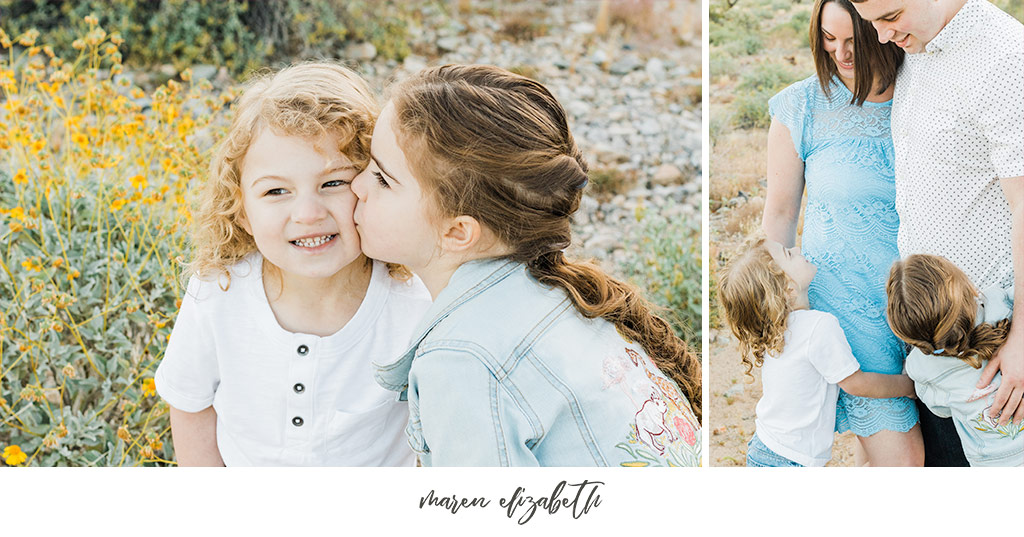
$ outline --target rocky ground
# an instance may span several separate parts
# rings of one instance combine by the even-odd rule
[[[635,222],[635,209],[639,204],[658,210],[674,199],[666,214],[700,221],[701,152],[699,3],[677,2],[650,2],[669,22],[662,28],[630,29],[627,22],[612,25],[598,36],[598,2],[544,5],[535,2],[518,12],[471,14],[425,13],[424,25],[413,29],[415,54],[400,63],[375,60],[359,64],[368,79],[380,85],[428,66],[449,63],[493,64],[535,78],[549,87],[569,113],[571,129],[592,169],[623,184],[609,188],[593,179],[576,216],[574,252],[577,256],[598,259],[611,271],[625,255],[622,238]],[[681,44],[688,14],[698,20],[691,44]],[[510,28],[527,25],[537,37],[518,40],[508,35]]]

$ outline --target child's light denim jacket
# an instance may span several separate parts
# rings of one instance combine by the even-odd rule
[[[377,382],[408,400],[410,417],[406,433],[423,466],[692,466],[700,465],[700,429],[690,404],[674,384],[653,365],[640,345],[623,340],[612,324],[601,319],[590,320],[580,315],[562,289],[547,288],[531,277],[522,263],[494,259],[469,262],[457,269],[416,330],[409,350],[394,363],[375,365]]]
[[[1024,422],[1015,425],[1011,422],[1001,426],[989,413],[1002,377],[998,373],[987,388],[975,389],[982,371],[955,357],[926,355],[916,348],[907,356],[906,373],[914,380],[916,393],[934,414],[941,417],[952,417],[963,446],[965,455],[972,466],[1024,466]],[[993,323],[1011,316],[1013,304],[1013,288],[991,287],[979,296],[979,308],[976,323]]]

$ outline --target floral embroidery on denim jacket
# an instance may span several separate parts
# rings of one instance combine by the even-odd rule
[[[613,324],[601,319],[587,319],[578,312],[563,290],[542,285],[531,277],[523,264],[499,259],[468,262],[457,270],[421,322],[407,352],[392,363],[375,364],[377,382],[409,401],[408,439],[424,466],[691,466],[700,465],[700,428],[690,405],[674,383],[661,373],[638,345],[624,340]]]

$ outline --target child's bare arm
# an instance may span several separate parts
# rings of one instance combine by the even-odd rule
[[[906,374],[894,375],[865,372],[860,369],[837,384],[848,393],[855,396],[876,398],[907,397],[914,397],[914,383]]]
[[[217,413],[211,406],[197,413],[185,412],[170,406],[171,429],[176,458],[180,466],[225,466],[217,447],[216,432]]]

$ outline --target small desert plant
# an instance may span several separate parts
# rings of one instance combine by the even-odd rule
[[[662,313],[674,328],[678,336],[687,341],[691,348],[699,352],[702,332],[701,299],[701,236],[698,223],[676,218],[670,218],[639,208],[637,212],[638,225],[629,233],[623,243],[634,246],[619,269],[630,281],[644,289],[647,298],[663,309]],[[672,204],[668,203],[666,211],[671,212]]]
[[[600,200],[607,200],[618,194],[624,193],[636,183],[636,175],[635,171],[624,171],[617,168],[598,168],[590,170],[588,184],[588,193]]]

